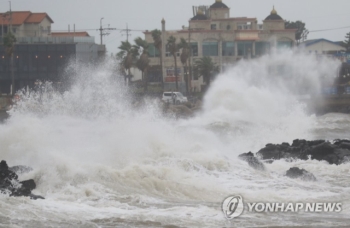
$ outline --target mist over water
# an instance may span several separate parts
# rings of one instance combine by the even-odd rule
[[[329,59],[317,59],[312,56],[285,51],[249,61],[242,61],[216,78],[204,98],[203,109],[194,118],[178,120],[163,116],[158,100],[146,100],[143,106],[134,106],[130,98],[130,92],[113,72],[113,63],[108,62],[98,68],[77,66],[79,74],[73,78],[72,88],[63,93],[58,93],[47,82],[35,91],[21,91],[21,100],[11,112],[11,117],[0,128],[1,159],[7,160],[9,165],[28,165],[34,168],[32,172],[19,176],[24,179],[33,178],[37,184],[36,194],[43,195],[47,200],[34,201],[24,198],[12,198],[0,195],[0,221],[6,225],[24,224],[39,227],[49,223],[58,226],[71,226],[93,227],[97,224],[108,226],[120,225],[120,227],[173,225],[178,226],[206,226],[210,227],[232,225],[225,220],[220,208],[222,200],[229,195],[240,194],[248,201],[277,202],[318,201],[340,201],[344,204],[342,213],[323,215],[335,224],[345,224],[350,211],[348,206],[350,190],[347,183],[349,164],[336,166],[316,161],[276,161],[272,164],[266,164],[267,172],[254,171],[246,162],[236,159],[239,154],[250,151],[255,152],[268,143],[292,142],[294,138],[316,139],[320,137],[331,139],[334,135],[346,138],[349,132],[344,126],[344,122],[350,122],[347,115],[329,114],[324,117],[307,114],[305,105],[300,97],[318,94],[322,84],[333,80],[339,64]],[[244,213],[236,225],[241,226],[320,224],[320,215],[303,214],[291,215]],[[286,170],[294,166],[304,168],[315,174],[318,181],[313,183],[287,179],[284,175]]]

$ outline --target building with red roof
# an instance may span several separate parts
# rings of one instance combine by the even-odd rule
[[[33,13],[30,11],[14,11],[10,12],[0,13],[0,27],[1,25],[0,35],[7,33],[12,24],[12,28],[13,34],[17,37],[46,37],[50,35],[51,31],[51,24],[54,22],[47,13]]]
[[[67,65],[77,63],[89,64],[98,62],[105,55],[105,46],[96,44],[94,38],[84,31],[52,32],[51,26],[54,22],[47,13],[33,13],[30,11],[11,11],[13,12],[0,13],[0,94],[9,94],[12,88],[16,91],[23,88],[31,88],[35,86],[37,80],[53,82],[53,85],[65,85],[65,79],[70,77],[74,72],[67,71]],[[13,47],[13,59],[8,53],[7,49],[2,44],[4,35],[8,34],[12,26],[12,33],[16,36],[16,41]],[[12,73],[11,62],[13,62],[14,85],[12,85]]]

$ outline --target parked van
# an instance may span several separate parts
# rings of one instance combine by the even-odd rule
[[[173,103],[177,104],[184,103],[188,102],[188,101],[187,97],[183,96],[184,95],[180,92],[164,92],[162,98],[163,101],[169,103]]]

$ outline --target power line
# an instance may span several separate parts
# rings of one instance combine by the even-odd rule
[[[115,33],[117,34],[114,34],[104,41],[105,44],[109,44],[109,43],[114,41],[120,38],[119,37],[118,35],[120,34]]]
[[[308,31],[311,32],[318,32],[327,31],[338,30],[348,28],[350,28],[350,26],[345,26],[347,27],[340,27],[336,28],[324,29],[318,30]]]
[[[96,31],[96,29],[78,29],[80,30],[76,30],[79,31]],[[146,29],[144,30],[130,29],[128,29],[129,31],[142,32],[146,31]],[[124,31],[127,29],[123,28],[125,29],[116,28],[112,29],[115,30],[120,31]],[[51,30],[54,31],[67,31],[65,30]]]
[[[132,35],[130,34],[129,33],[133,30],[128,29],[128,24],[126,24],[126,29],[121,30],[120,33],[123,35],[121,36],[126,36],[127,39],[126,39],[128,43],[129,37],[130,36]],[[125,35],[123,34],[125,31],[126,34]]]

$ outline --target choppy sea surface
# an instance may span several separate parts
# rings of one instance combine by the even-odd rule
[[[266,171],[256,171],[236,157],[240,154],[249,151],[256,152],[268,143],[291,142],[295,139],[326,139],[349,138],[350,115],[331,113],[319,117],[305,110],[305,105],[297,99],[299,93],[317,93],[325,80],[332,80],[339,64],[330,60],[322,60],[306,55],[284,52],[252,61],[244,61],[217,77],[204,97],[202,110],[193,117],[185,119],[177,119],[163,115],[158,100],[147,100],[141,105],[133,105],[127,88],[117,80],[110,63],[97,68],[81,67],[79,75],[75,76],[72,87],[64,93],[57,92],[46,83],[36,90],[19,92],[21,99],[11,111],[11,117],[0,125],[0,159],[6,160],[9,165],[29,165],[34,171],[20,175],[21,180],[34,179],[38,186],[32,193],[44,196],[46,200],[32,200],[22,197],[17,198],[0,195],[0,227],[286,227],[290,226],[309,227],[347,227],[350,222],[350,164],[332,165],[322,161],[277,161],[266,165]],[[272,213],[268,212],[260,213],[245,210],[241,216],[232,220],[227,220],[222,213],[221,205],[226,196],[241,194],[246,202],[342,202],[342,211],[338,213]],[[284,173],[293,166],[303,168],[314,174],[318,181],[310,182],[287,178]]]

